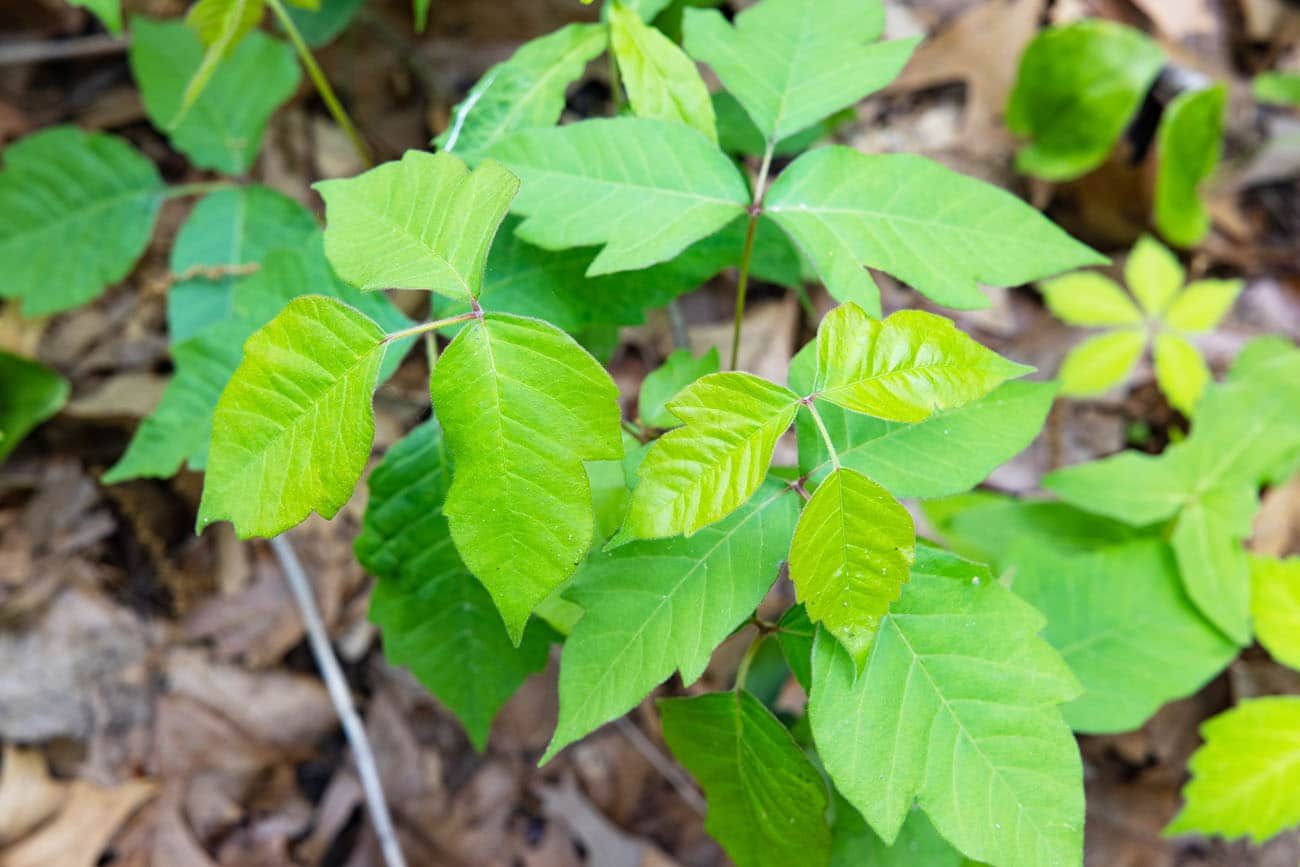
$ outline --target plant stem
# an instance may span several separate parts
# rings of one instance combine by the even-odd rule
[[[370,150],[336,95],[325,74],[316,61],[309,48],[284,6],[281,0],[266,0],[294,46],[316,89],[331,115],[346,134],[365,168],[371,168],[374,163]]]
[[[163,192],[163,197],[168,200],[182,197],[203,195],[215,191],[234,188],[239,185],[229,180],[214,180],[174,185],[167,187]]]
[[[733,339],[730,357],[729,369],[736,370],[741,342],[742,325],[754,243],[758,221],[762,212],[762,204],[774,151],[774,143],[769,142],[764,153],[758,177],[755,186],[754,200],[749,209],[749,219],[739,270],[733,328]]]
[[[456,324],[480,317],[480,313],[472,311],[471,312],[423,323],[390,333],[384,339],[383,343],[391,343],[404,338],[433,331],[440,328]]]
[[[748,647],[741,661],[735,677],[735,689],[739,691],[744,689],[748,674],[753,661],[765,637],[765,633],[760,630],[755,636]]]
[[[811,396],[802,401],[809,411],[814,421],[824,443],[829,453],[831,462],[834,470],[839,470],[841,467],[838,455],[828,430],[819,412],[815,406],[813,397]]]
[[[311,650],[354,756],[361,784],[385,864],[389,867],[406,867],[385,799],[376,761],[362,722],[353,702],[350,690],[333,650],[314,598],[310,583],[287,536],[282,535],[270,539],[271,547],[279,562],[300,612]]]

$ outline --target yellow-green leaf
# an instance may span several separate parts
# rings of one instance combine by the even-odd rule
[[[709,93],[694,64],[679,47],[658,30],[644,23],[636,11],[618,0],[609,5],[610,43],[618,64],[618,71],[632,109],[638,117],[683,123],[698,130],[717,143],[715,115]]]
[[[1119,285],[1112,280],[1096,272],[1080,271],[1042,282],[1038,285],[1048,307],[1058,318],[1072,325],[1088,327],[1114,325],[1137,325],[1143,320],[1142,313]]]
[[[1193,415],[1197,403],[1211,377],[1205,361],[1199,350],[1184,337],[1170,333],[1161,333],[1156,336],[1154,343],[1154,363],[1158,385],[1173,407],[1189,417]]]
[[[1145,234],[1134,246],[1125,264],[1125,281],[1144,311],[1151,316],[1160,316],[1183,285],[1185,277],[1184,269],[1174,254],[1151,236]]]
[[[879,623],[906,583],[915,550],[915,529],[910,514],[887,490],[856,471],[840,468],[819,485],[800,516],[790,551],[790,576],[810,618],[828,628],[851,654],[858,668],[862,668]]]
[[[1191,283],[1175,298],[1163,317],[1166,324],[1172,328],[1182,331],[1195,333],[1209,331],[1216,327],[1232,306],[1244,287],[1244,281],[1237,279],[1206,279]]]
[[[788,389],[746,373],[732,372],[707,375],[688,386],[667,404],[667,410],[683,422],[683,426],[668,432],[651,446],[641,464],[628,516],[614,543],[695,533],[699,529],[723,518],[749,499],[764,479],[776,441],[791,425],[799,405],[799,397]]]
[[[1274,659],[1300,671],[1300,558],[1277,559],[1253,556],[1250,561],[1252,584],[1251,609],[1257,638]]]
[[[181,113],[172,121],[173,125],[181,123],[185,113],[194,103],[206,87],[220,62],[228,55],[245,35],[258,25],[264,13],[264,0],[198,0],[186,15],[186,22],[207,48],[202,61],[188,82],[182,100]]]
[[[1087,396],[1099,394],[1126,380],[1145,347],[1146,334],[1138,330],[1122,330],[1090,337],[1073,347],[1064,360],[1058,375],[1064,395]]]
[[[920,422],[939,411],[958,407],[984,396],[1003,382],[1034,370],[1003,358],[959,331],[951,320],[918,310],[899,311],[880,321],[851,302],[833,309],[824,319],[818,331],[815,396],[847,409],[887,420]]]

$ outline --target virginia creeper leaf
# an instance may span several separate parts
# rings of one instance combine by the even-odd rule
[[[1216,327],[1232,306],[1244,287],[1244,281],[1237,279],[1228,280],[1206,279],[1191,283],[1176,296],[1164,315],[1164,322],[1170,327],[1180,331],[1196,333],[1209,331]]]
[[[1006,360],[957,329],[952,320],[919,310],[901,310],[882,320],[871,317],[855,304],[846,303],[827,313],[818,330],[815,396],[845,409],[887,420],[907,422],[922,422],[938,411],[949,410],[984,396],[1005,381],[1032,372],[1032,368]]]
[[[587,64],[603,52],[607,44],[607,27],[594,24],[571,24],[554,32],[525,43],[509,59],[490,68],[452,112],[451,126],[434,140],[440,149],[457,153],[471,163],[477,162],[484,152],[512,133],[523,129],[554,126],[564,109],[566,88],[581,75]]]
[[[559,676],[560,713],[556,732],[542,762],[549,761],[559,750],[636,706],[650,691],[678,670],[688,686],[702,675],[715,648],[754,611],[776,579],[787,552],[799,509],[798,498],[785,484],[770,480],[734,514],[690,537],[637,542],[594,555],[577,573],[566,596],[585,611],[566,641]]]
[[[1142,313],[1119,285],[1109,278],[1093,271],[1079,271],[1044,281],[1038,286],[1050,311],[1066,323],[1078,326],[1137,325],[1143,321]]]
[[[830,832],[826,819],[827,799],[824,781],[783,725],[755,698],[745,690],[658,701],[665,738],[674,755],[701,783],[709,803],[705,826],[738,867],[785,867],[795,863],[822,864],[829,858]]]
[[[66,402],[70,389],[69,383],[56,372],[36,362],[0,350],[0,464],[29,432],[58,412]]]
[[[1181,247],[1192,247],[1202,240],[1210,228],[1210,216],[1198,193],[1199,186],[1212,175],[1221,157],[1227,93],[1225,85],[1216,85],[1205,89],[1180,93],[1167,107],[1161,119],[1156,142],[1159,161],[1155,192],[1154,220],[1162,235],[1172,243]]]
[[[1017,155],[1018,169],[1047,180],[1064,181],[1079,177],[1101,164],[1137,111],[1164,63],[1164,55],[1156,43],[1134,28],[1103,19],[1088,19],[1043,30],[1027,47],[1020,61],[1017,81],[1007,106],[1006,121],[1012,132],[1032,140]]]
[[[1173,407],[1190,418],[1206,386],[1212,378],[1207,365],[1199,350],[1181,335],[1170,333],[1162,333],[1155,336],[1153,348],[1155,369],[1158,385]]]
[[[690,244],[723,228],[741,213],[750,200],[747,185],[735,165],[704,135],[681,124],[636,118],[595,119],[556,128],[521,131],[502,141],[491,152],[523,180],[512,209],[527,218],[517,231],[524,240],[547,249],[603,245],[587,274],[591,276],[646,267],[672,258]]]
[[[618,64],[618,72],[632,110],[639,117],[681,123],[694,128],[716,143],[717,137],[715,117],[709,93],[694,64],[679,47],[658,30],[644,23],[636,11],[624,3],[614,0],[609,5],[610,43]]]
[[[1252,584],[1251,609],[1257,638],[1275,660],[1300,671],[1300,558],[1279,559],[1262,557],[1251,557],[1250,562]]]
[[[812,263],[831,293],[838,300],[856,302],[874,316],[880,313],[879,292],[865,267],[874,267],[893,275],[942,305],[964,309],[985,307],[989,302],[976,285],[1014,286],[1104,259],[1051,223],[1038,211],[1007,192],[918,156],[901,154],[869,155],[843,146],[827,146],[802,155],[779,176],[766,195],[764,210],[788,232]]]
[[[738,14],[732,25],[716,10],[687,9],[683,21],[686,49],[693,57],[710,65],[728,91],[738,99],[768,142],[775,142],[796,133],[885,86],[901,72],[919,39],[903,39],[872,46],[884,31],[884,7],[876,0],[764,0]]]
[[[433,404],[445,433],[456,471],[444,508],[456,546],[469,569],[491,593],[513,641],[518,644],[531,611],[573,573],[591,546],[594,530],[592,495],[583,462],[622,458],[617,388],[602,367],[570,337],[545,322],[501,314],[491,314],[464,327],[439,358],[430,382]]]
[[[1029,445],[1041,430],[1056,393],[1053,382],[1012,381],[1003,384],[983,398],[915,424],[886,421],[855,413],[824,402],[818,408],[843,466],[867,475],[899,498],[948,496],[969,490]],[[800,471],[817,482],[831,470],[830,455],[809,414],[801,413],[796,420]],[[790,387],[797,393],[812,393],[816,366],[816,342],[799,351],[790,366]]]
[[[648,374],[642,382],[638,402],[638,415],[643,423],[660,428],[671,428],[680,424],[679,420],[668,411],[667,404],[686,386],[705,375],[720,372],[720,360],[716,346],[697,358],[687,349],[679,349],[672,352],[660,367]]]
[[[1092,336],[1075,345],[1067,354],[1058,373],[1062,394],[1070,396],[1088,396],[1100,394],[1125,381],[1140,358],[1146,345],[1146,333],[1136,329],[1123,329]]]
[[[811,620],[827,628],[849,652],[859,670],[864,664],[882,617],[901,593],[915,554],[915,529],[909,512],[882,487],[854,470],[839,469],[826,478],[817,488],[801,513],[789,553],[790,577]]]
[[[1185,279],[1184,269],[1175,254],[1150,235],[1143,235],[1134,246],[1125,263],[1125,280],[1144,311],[1151,317],[1161,316],[1182,286]]]
[[[0,282],[0,297],[21,299],[25,316],[47,315],[74,307],[97,297],[107,286],[125,277],[147,246],[162,199],[163,183],[153,163],[124,140],[100,133],[86,133],[71,127],[54,127],[28,136],[3,149],[4,171],[0,173],[0,260],[6,263],[4,280]]]
[[[321,296],[306,296],[295,299],[245,343],[244,357],[221,396],[215,411],[207,472],[198,517],[198,530],[217,520],[230,520],[239,538],[272,537],[297,525],[314,510],[329,520],[349,498],[364,469],[374,437],[374,420],[371,401],[384,351],[384,331],[363,314],[341,302]]]
[[[650,447],[639,469],[628,517],[614,543],[695,533],[704,527],[727,516],[752,496],[764,479],[777,440],[791,424],[799,405],[799,396],[780,386],[744,372],[713,373],[690,384],[667,403],[667,410],[684,424],[662,436]]]
[[[861,675],[847,652],[824,630],[815,639],[809,716],[820,756],[835,786],[888,844],[895,840],[915,799],[941,834],[967,856],[1007,867],[1080,864],[1084,805],[1078,749],[1057,705],[1078,695],[1078,685],[1063,661],[1038,634],[1044,624],[1042,617],[994,580],[983,567],[922,546],[904,593],[882,622]]]
[[[1195,693],[1236,657],[1239,649],[1201,615],[1183,591],[1176,562],[1166,543],[1148,539],[1091,551],[1067,552],[1049,540],[1018,544],[1004,562],[1012,577],[1011,588],[1047,618],[1045,638],[1057,649],[1083,686],[1083,695],[1061,708],[1066,720],[1077,732],[1110,733],[1138,729],[1163,703]]]
[[[314,215],[295,200],[268,188],[256,184],[212,192],[199,201],[179,231],[171,251],[170,268],[177,280],[168,291],[168,332],[173,343],[184,341],[216,322],[233,317],[236,288],[248,275],[210,273],[216,270],[261,263],[271,251],[279,249],[302,249],[321,231]]]
[[[527,676],[545,667],[554,632],[540,620],[530,624],[518,649],[512,644],[489,594],[465,567],[455,549],[442,508],[451,479],[451,466],[437,422],[430,418],[392,447],[369,477],[370,498],[355,548],[361,564],[378,577],[371,599],[370,618],[381,630],[385,657],[390,663],[408,668],[427,689],[456,714],[477,750],[484,750],[494,716]]]
[[[1300,824],[1300,802],[1295,793],[1300,790],[1300,696],[1276,696],[1246,700],[1203,724],[1200,731],[1206,743],[1195,752],[1188,763],[1193,777],[1183,790],[1185,806],[1166,829],[1167,834],[1199,833],[1233,839],[1248,836],[1258,845],[1283,830]]]
[[[495,161],[487,161],[471,172],[457,156],[409,150],[400,161],[388,162],[351,179],[324,181],[313,185],[327,203],[326,254],[341,278],[364,290],[391,288],[426,289],[463,301],[479,296],[488,249],[518,187],[518,180]]]
[[[211,80],[219,65],[245,36],[260,23],[264,10],[264,0],[199,0],[190,8],[185,20],[206,48],[203,58],[186,85],[181,104],[181,116],[194,105]],[[171,123],[179,123],[184,118],[178,115]]]
[[[195,166],[235,175],[246,173],[259,152],[264,130],[271,113],[295,93],[301,74],[291,47],[260,33],[250,33],[223,61],[204,90],[186,110],[182,110],[184,86],[200,65],[205,48],[191,29],[180,21],[157,21],[141,16],[132,19],[129,59],[150,122],[167,134],[173,146],[186,155]]]

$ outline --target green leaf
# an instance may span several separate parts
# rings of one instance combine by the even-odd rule
[[[777,142],[856,102],[892,81],[902,70],[919,39],[903,39],[872,46],[884,30],[884,7],[876,0],[764,0],[737,15],[733,26],[719,11],[688,9],[684,15],[685,48],[695,58],[710,65],[728,91],[744,106],[766,140]]]
[[[858,668],[862,669],[882,618],[901,593],[915,554],[915,529],[909,512],[882,487],[854,470],[838,469],[819,485],[801,514],[790,549],[790,577],[810,619],[828,629],[849,652]]]
[[[1165,830],[1166,834],[1198,833],[1236,839],[1247,835],[1258,845],[1283,830],[1300,824],[1300,803],[1294,795],[1300,788],[1300,696],[1278,696],[1250,699],[1202,724],[1201,732],[1206,743],[1192,755],[1189,764],[1193,779],[1183,788],[1185,806]]]
[[[120,34],[122,27],[122,18],[120,0],[68,0],[73,5],[83,7],[88,9],[98,17],[108,31],[115,35]]]
[[[829,311],[818,329],[815,397],[852,411],[891,421],[921,422],[938,412],[958,407],[984,396],[1005,381],[1032,372],[1032,368],[1006,360],[959,331],[951,320],[919,310],[901,310],[882,320],[873,318],[852,302]]]
[[[668,411],[667,404],[688,385],[707,374],[718,373],[720,369],[719,353],[716,346],[697,358],[687,349],[679,349],[672,352],[661,366],[646,376],[641,385],[638,402],[638,415],[644,424],[666,429],[679,425],[680,421]]]
[[[745,372],[714,373],[692,382],[667,404],[667,410],[683,422],[683,426],[665,433],[650,448],[640,466],[628,518],[613,543],[691,534],[727,516],[753,495],[765,477],[777,439],[790,427],[799,406],[799,397],[787,389]]]
[[[313,214],[293,199],[258,184],[215,191],[199,201],[180,230],[171,251],[170,270],[177,279],[168,292],[168,330],[173,343],[182,342],[217,322],[231,318],[234,314],[237,287],[251,278],[247,275],[204,276],[203,271],[262,263],[273,250],[319,249],[320,228]],[[327,295],[322,284],[312,289]]]
[[[260,33],[248,34],[214,73],[208,85],[187,110],[182,109],[184,86],[200,65],[205,49],[191,29],[181,22],[135,17],[131,23],[130,65],[151,123],[167,134],[173,146],[186,155],[195,166],[235,175],[246,173],[260,150],[264,129],[271,114],[295,93],[301,76],[291,47]]]
[[[277,249],[266,254],[259,271],[240,280],[234,287],[229,303],[197,334],[172,344],[175,373],[156,409],[142,421],[122,458],[101,479],[110,484],[141,477],[169,478],[186,463],[196,471],[205,468],[214,411],[224,387],[240,363],[244,341],[273,318],[295,297],[308,294],[337,298],[362,312],[386,329],[397,330],[412,324],[381,294],[363,294],[338,281],[325,261],[320,233],[318,229],[295,249]],[[395,372],[414,338],[389,345],[380,372],[381,381]]]
[[[1045,637],[1061,654],[1084,688],[1082,695],[1062,708],[1066,720],[1077,732],[1110,733],[1137,730],[1163,703],[1195,693],[1234,659],[1240,649],[1202,616],[1183,592],[1173,554],[1162,541],[1147,539],[1090,551],[1069,552],[1046,540],[1021,543],[1007,560],[1012,589],[1047,618]]]
[[[1199,350],[1181,335],[1168,333],[1156,334],[1153,347],[1156,376],[1159,387],[1174,408],[1190,418],[1206,386],[1211,380],[1210,372]]]
[[[566,596],[585,611],[565,643],[559,674],[560,713],[556,732],[541,762],[548,762],[559,750],[636,706],[650,691],[678,670],[688,686],[701,677],[716,647],[749,617],[770,589],[786,556],[799,510],[798,498],[785,484],[769,480],[754,497],[726,519],[690,537],[637,542],[594,555],[577,573]]]
[[[1300,558],[1279,559],[1262,557],[1250,557],[1252,587],[1251,608],[1257,638],[1274,659],[1300,671]]]
[[[939,835],[921,809],[913,808],[909,813],[893,845],[888,845],[870,829],[859,813],[840,795],[835,797],[835,814],[832,826],[832,853],[829,867],[932,867],[967,867],[972,864]]]
[[[732,94],[724,90],[714,92],[711,97],[716,123],[719,147],[727,154],[760,156],[766,151],[766,141],[744,108]],[[773,149],[774,156],[793,156],[804,151],[831,132],[842,112],[820,123],[814,124],[801,132],[777,142]]]
[[[1050,311],[1066,323],[1077,326],[1136,325],[1143,321],[1142,313],[1118,284],[1099,273],[1088,271],[1079,271],[1041,282],[1039,288]]]
[[[287,12],[307,44],[312,47],[322,47],[330,43],[350,25],[366,0],[321,0],[318,9],[287,8]]]
[[[725,227],[749,204],[749,190],[737,168],[704,134],[680,124],[635,118],[591,120],[551,129],[524,130],[494,146],[491,153],[519,176],[523,183],[513,209],[528,218],[517,231],[522,239],[547,249],[603,245],[588,271],[588,276],[642,268],[673,258],[690,244]]]
[[[440,150],[457,152],[470,162],[477,162],[485,152],[510,134],[520,130],[556,125],[564,108],[566,87],[581,76],[588,63],[604,52],[608,40],[606,27],[595,24],[571,24],[554,32],[525,43],[509,59],[490,68],[452,113],[452,126],[434,140]]]
[[[1164,315],[1164,322],[1170,327],[1181,331],[1197,333],[1209,331],[1216,327],[1231,308],[1244,287],[1244,281],[1239,279],[1225,280],[1207,279],[1191,283],[1176,296]]]
[[[28,433],[58,412],[66,402],[70,389],[69,383],[54,371],[41,364],[0,350],[0,464],[4,461]]]
[[[618,65],[618,72],[632,109],[637,117],[682,123],[694,128],[716,143],[717,137],[715,117],[709,93],[694,64],[678,46],[656,29],[645,24],[636,11],[623,3],[614,0],[609,4],[610,44]]]
[[[1265,103],[1279,105],[1300,105],[1300,73],[1268,72],[1256,76],[1252,82],[1252,92],[1256,100]]]
[[[384,352],[384,331],[362,313],[332,298],[306,296],[295,299],[245,343],[243,360],[223,392],[215,410],[209,460],[197,525],[200,530],[215,520],[230,520],[239,538],[272,537],[295,526],[314,511],[329,520],[350,497],[364,469],[375,434],[371,400]]]
[[[1044,30],[1029,44],[1021,58],[1018,77],[1007,108],[1006,123],[1013,133],[1032,139],[1017,155],[1017,169],[1047,180],[1060,181],[1075,179],[1100,165],[1136,113],[1165,61],[1163,53],[1153,41],[1134,28],[1101,19],[1089,19]]]
[[[147,247],[162,199],[163,183],[153,163],[124,140],[100,133],[86,133],[72,127],[55,127],[30,135],[4,149],[4,171],[0,173],[0,260],[6,263],[4,282],[0,282],[0,297],[21,299],[23,314],[31,316],[50,314],[76,307],[98,296],[107,286],[124,278]]]
[[[1251,641],[1249,564],[1242,543],[1251,533],[1251,519],[1258,508],[1258,498],[1252,486],[1223,486],[1210,489],[1189,502],[1180,512],[1171,537],[1188,594],[1204,614],[1238,644],[1244,646]]]
[[[1039,635],[1044,619],[974,564],[922,546],[905,592],[882,622],[864,671],[858,675],[852,658],[827,632],[818,633],[813,654],[813,689],[808,706],[812,729],[824,765],[835,785],[887,844],[894,842],[915,799],[942,835],[969,857],[1008,867],[1079,864],[1081,857],[1084,806],[1081,763],[1075,742],[1056,705],[1077,696],[1079,687],[1063,661]]]
[[[207,86],[221,62],[232,53],[236,45],[261,22],[264,10],[264,0],[199,0],[190,8],[185,20],[206,48],[202,60],[185,87],[181,108],[182,114],[194,105]],[[176,124],[183,120],[179,115],[171,123]]]
[[[750,693],[738,691],[659,701],[665,739],[676,757],[700,781],[709,803],[705,826],[738,867],[787,867],[792,864],[824,864],[830,855],[830,831],[826,820],[827,798],[824,781],[782,724]]]
[[[898,498],[948,496],[966,491],[986,479],[993,470],[1026,448],[1042,428],[1057,391],[1054,382],[1011,381],[1003,384],[988,395],[956,409],[939,413],[918,424],[883,421],[823,403],[818,408],[843,466],[870,476]],[[831,470],[830,455],[810,416],[804,412],[796,418],[800,472],[817,481]],[[815,371],[816,343],[809,344],[797,354],[790,367],[790,387],[798,393],[812,393]]]
[[[444,508],[456,546],[471,571],[491,593],[513,641],[518,644],[531,611],[572,575],[591,545],[595,527],[591,492],[584,461],[617,460],[623,455],[616,387],[602,367],[567,335],[545,322],[493,313],[464,327],[439,358],[430,382],[433,405],[442,424],[455,466],[453,483]]]
[[[879,293],[865,267],[877,268],[895,276],[941,304],[962,309],[985,307],[989,302],[976,285],[1012,286],[1106,260],[1049,222],[1041,213],[1007,192],[917,156],[900,154],[870,155],[842,146],[827,146],[802,155],[776,179],[765,199],[765,211],[790,235],[812,263],[834,298],[856,302],[872,314],[879,314]]]
[[[1125,263],[1125,280],[1144,311],[1151,317],[1161,317],[1182,286],[1185,279],[1185,272],[1177,257],[1150,235],[1143,235],[1134,246]]]
[[[1204,238],[1210,227],[1209,213],[1198,195],[1199,186],[1213,174],[1221,158],[1227,93],[1225,85],[1216,85],[1205,89],[1181,93],[1168,105],[1161,119],[1156,144],[1159,161],[1155,192],[1154,221],[1163,236],[1178,247],[1193,247]]]
[[[518,180],[495,161],[486,161],[472,173],[458,157],[448,154],[432,154],[411,150],[400,161],[388,162],[351,179],[319,182],[313,186],[327,203],[326,254],[341,278],[363,290],[397,288],[430,290],[462,301],[477,297],[482,285],[484,268],[490,244],[519,186]]]
[[[788,609],[778,622],[777,638],[790,669],[796,679],[806,692],[810,691],[812,682],[811,665],[812,646],[816,632],[816,628],[811,621],[803,605],[794,605]]]
[[[1068,396],[1091,396],[1100,394],[1127,380],[1145,348],[1147,337],[1145,332],[1137,329],[1124,329],[1093,336],[1075,345],[1067,354],[1058,373],[1062,394]]]
[[[356,541],[356,555],[364,567],[378,577],[371,599],[370,618],[381,630],[385,656],[389,663],[408,668],[464,725],[476,750],[484,750],[495,714],[527,676],[546,667],[549,644],[559,637],[542,622],[531,623],[518,649],[511,642],[489,595],[464,566],[453,544],[442,508],[452,475],[438,423],[432,419],[419,426],[390,449],[369,479],[370,496],[361,532]]]

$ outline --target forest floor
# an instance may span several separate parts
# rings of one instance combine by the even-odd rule
[[[0,867],[376,865],[379,861],[353,763],[275,559],[266,545],[239,543],[224,524],[193,536],[199,477],[102,486],[98,477],[121,453],[136,423],[156,402],[170,370],[165,330],[166,250],[189,205],[170,203],[150,254],[130,278],[88,307],[41,321],[0,313],[0,346],[38,357],[74,383],[69,406],[14,453],[0,473]],[[1247,338],[1268,331],[1300,336],[1300,115],[1262,111],[1245,97],[1249,71],[1282,56],[1300,62],[1300,6],[1269,0],[887,0],[889,35],[930,35],[899,82],[863,103],[838,136],[862,150],[919,152],[1024,194],[1078,236],[1107,253],[1122,253],[1142,231],[1152,183],[1149,132],[1133,132],[1119,157],[1077,183],[1053,187],[1027,183],[1010,171],[1013,146],[1000,117],[1022,45],[1043,25],[1089,13],[1144,27],[1184,66],[1233,84],[1225,166],[1212,187],[1213,235],[1192,260],[1197,273],[1244,275],[1249,284],[1228,322],[1205,347],[1212,367],[1221,372]],[[459,727],[406,673],[386,665],[366,613],[370,580],[351,555],[366,495],[364,486],[334,522],[312,520],[290,535],[307,567],[379,759],[382,778],[411,864],[543,867],[723,864],[723,854],[704,832],[699,796],[672,770],[648,704],[537,768],[555,719],[555,667],[530,679],[499,716],[486,754],[476,754]],[[435,0],[429,33],[412,36],[408,2],[369,0],[359,21],[320,57],[383,160],[426,145],[477,76],[524,41],[594,12],[572,0]],[[1088,791],[1087,860],[1098,867],[1209,865],[1292,867],[1300,862],[1300,833],[1284,834],[1264,849],[1163,838],[1201,721],[1245,695],[1300,692],[1300,677],[1249,651],[1198,695],[1167,706],[1138,732],[1081,739]],[[0,142],[60,122],[129,136],[174,181],[200,179],[147,123],[120,47],[78,59],[13,61],[0,42]],[[1155,450],[1182,421],[1163,403],[1145,362],[1129,390],[1102,400],[1058,402],[1040,439],[988,481],[997,490],[1032,492],[1045,470],[1140,444]],[[255,177],[319,210],[310,182],[359,170],[346,143],[307,88],[274,118]],[[1051,318],[1031,289],[994,292],[993,307],[958,317],[982,342],[1050,374],[1079,333]],[[815,325],[792,296],[761,285],[746,320],[742,367],[778,379]],[[101,33],[87,14],[54,0],[0,7],[0,39],[42,46]],[[377,456],[427,412],[427,371],[415,355],[377,396]],[[627,395],[673,346],[667,316],[652,315],[646,325],[626,330],[612,366]],[[728,342],[734,275],[725,275],[680,303],[695,349]],[[1300,541],[1300,485],[1269,492],[1252,544],[1259,551],[1294,554]],[[570,97],[573,114],[607,112],[606,70],[593,67]],[[727,685],[747,636],[718,652],[704,685]],[[170,17],[184,12],[181,0],[138,0],[127,9]],[[917,306],[920,298],[886,281],[886,307]],[[781,699],[799,705],[797,685]]]

